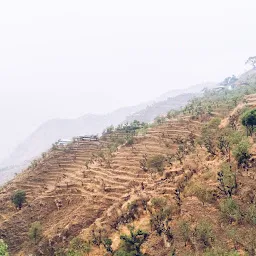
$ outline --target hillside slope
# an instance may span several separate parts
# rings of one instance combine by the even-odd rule
[[[234,90],[208,91],[200,98],[195,98],[181,111],[172,113],[151,125],[134,123],[129,126],[124,125],[107,132],[97,141],[76,141],[66,147],[54,147],[0,190],[0,236],[8,245],[10,255],[60,255],[64,256],[82,255],[101,256],[105,255],[124,256],[130,255],[155,256],[178,255],[255,255],[256,249],[256,231],[255,220],[256,216],[255,191],[256,166],[255,162],[256,150],[255,135],[247,138],[246,130],[241,123],[241,117],[245,111],[256,108],[256,81],[254,76],[247,85],[237,86]],[[11,200],[14,192],[20,190],[25,191],[27,199],[21,209],[17,210]],[[43,229],[36,239],[32,240],[28,233],[35,223]],[[133,239],[140,239],[139,248]]]
[[[90,241],[90,256],[102,256],[106,254],[105,238],[111,239],[112,243],[111,247],[116,255],[129,255],[120,252],[126,250],[120,239],[120,234],[124,233],[128,234],[128,226],[132,224],[148,233],[147,238],[141,248],[143,255],[157,256],[176,255],[205,255],[210,250],[211,255],[242,255],[247,251],[251,256],[256,249],[253,233],[256,232],[254,225],[255,169],[252,159],[245,165],[238,166],[232,150],[232,156],[216,143],[226,138],[226,132],[236,136],[242,136],[240,140],[247,140],[239,119],[243,108],[254,108],[256,104],[256,85],[254,81],[251,85],[238,88],[234,91],[208,92],[202,99],[194,99],[183,111],[164,119],[162,123],[139,129],[136,136],[132,137],[124,128],[103,135],[99,141],[85,141],[75,142],[66,148],[52,150],[35,164],[21,174],[17,175],[14,180],[2,188],[0,196],[0,235],[6,242],[12,255],[27,255],[32,252],[36,255],[69,255],[66,250],[80,250],[80,246],[71,248],[73,239],[83,239],[75,241]],[[11,202],[11,196],[15,190],[24,190],[27,195],[27,202],[18,212]],[[29,239],[28,230],[36,220],[42,224],[42,236],[35,244]],[[219,172],[229,161],[231,168],[222,172],[226,181],[236,183],[230,199],[225,192],[231,186],[222,185]],[[251,156],[256,155],[256,146],[252,138],[249,138]],[[240,254],[228,254],[234,249]],[[114,255],[110,251],[107,255]]]
[[[176,187],[171,185],[168,180],[162,182],[153,179],[151,175],[141,170],[140,161],[146,153],[148,158],[156,152],[168,155],[175,150],[178,146],[163,147],[163,143],[159,143],[159,137],[166,133],[166,143],[179,134],[182,137],[187,135],[192,131],[198,130],[198,123],[192,124],[185,119],[181,121],[174,120],[163,125],[149,130],[146,136],[136,138],[132,147],[123,147],[111,156],[111,162],[109,166],[105,159],[99,157],[99,153],[107,150],[105,139],[98,142],[73,144],[65,151],[50,152],[46,158],[41,160],[35,168],[29,169],[15,178],[2,192],[1,217],[2,221],[0,237],[5,237],[13,254],[18,255],[22,247],[26,248],[28,241],[26,232],[32,222],[39,220],[43,223],[46,237],[58,245],[59,241],[58,237],[66,237],[67,241],[89,227],[95,222],[102,225],[109,222],[108,212],[115,211],[115,207],[120,206],[126,202],[128,198],[136,197],[137,191],[141,186],[141,182],[145,183],[144,195],[148,197],[155,195],[167,194],[172,195]],[[18,189],[25,190],[28,197],[29,205],[17,213],[9,201],[10,193]],[[171,171],[173,176],[182,175],[183,171],[179,168]],[[62,202],[62,206],[59,210],[55,204],[56,199]],[[85,163],[90,159],[90,164],[87,170]],[[180,130],[180,124],[185,128]]]

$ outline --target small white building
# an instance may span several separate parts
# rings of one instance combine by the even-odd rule
[[[72,139],[59,139],[56,143],[57,146],[65,146],[71,143],[72,141]]]

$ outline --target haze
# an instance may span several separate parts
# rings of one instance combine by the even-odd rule
[[[256,26],[255,13],[256,1],[215,1],[211,2],[203,0],[185,1],[131,1],[27,1],[1,1],[0,6],[0,30],[1,34],[0,47],[0,113],[1,119],[0,136],[1,140],[0,151],[0,160],[8,156],[12,150],[43,122],[52,118],[73,118],[89,113],[106,113],[123,106],[138,104],[155,98],[169,90],[186,87],[205,81],[219,81],[227,76],[243,72],[245,59],[255,54],[256,36],[254,32]]]

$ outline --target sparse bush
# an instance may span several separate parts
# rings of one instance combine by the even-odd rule
[[[51,149],[52,150],[56,150],[58,148],[56,144],[57,143],[53,143]]]
[[[247,165],[248,161],[250,157],[249,150],[250,145],[248,140],[247,139],[243,139],[236,145],[233,151],[233,154],[238,163],[238,167],[241,167],[243,165]]]
[[[239,131],[230,131],[230,129],[228,133],[228,130],[225,131],[227,131],[227,135],[229,140],[231,144],[232,145],[236,145],[241,141],[246,138],[245,134],[243,132]]]
[[[214,248],[216,249],[206,250],[206,252],[202,255],[205,256],[239,256],[240,254],[236,251],[226,251],[222,249]]]
[[[233,227],[233,228],[228,229],[227,232],[228,237],[231,239],[234,245],[234,248],[237,250],[239,242],[240,243],[241,243],[241,239],[238,229]]]
[[[87,169],[89,169],[89,165],[90,161],[88,159],[85,163],[86,170]]]
[[[135,220],[138,215],[138,210],[139,206],[137,202],[138,201],[132,201],[134,202],[128,203],[127,208],[127,215],[126,217],[127,221],[131,221]]]
[[[154,121],[155,123],[159,125],[160,124],[164,123],[165,119],[165,117],[161,116],[159,116],[155,118]]]
[[[1,239],[0,240],[0,256],[9,256],[8,249],[8,247],[6,243]]]
[[[237,188],[236,174],[233,172],[232,172],[230,168],[231,168],[230,165],[223,164],[222,169],[219,173],[218,171],[218,181],[219,183],[218,188],[221,192],[222,193],[228,197],[232,197],[232,196],[235,192]]]
[[[105,160],[105,156],[103,151],[99,151],[97,154],[98,157],[103,159],[104,160]]]
[[[199,188],[195,191],[195,195],[203,204],[204,205],[206,203],[212,203],[214,202],[214,198],[213,193],[210,189],[206,189],[208,188],[201,186],[203,187],[197,187]]]
[[[110,154],[111,153],[112,153],[116,151],[118,147],[118,144],[114,142],[111,143],[107,145],[109,146],[107,146]]]
[[[17,208],[20,210],[25,202],[26,202],[26,195],[25,191],[19,190],[15,192],[14,193],[11,198],[12,201],[16,207]]]
[[[185,221],[181,221],[179,224],[179,228],[181,236],[185,244],[185,248],[187,245],[187,244],[190,240],[190,232],[191,232],[190,228],[189,223]]]
[[[133,145],[134,143],[134,138],[133,137],[129,137],[126,142],[126,145],[129,146]]]
[[[173,238],[170,227],[169,227],[168,223],[171,219],[171,208],[167,206],[167,202],[165,198],[153,198],[151,201],[151,207],[147,207],[150,213],[150,221],[151,229],[156,231],[159,235],[163,234],[166,235],[168,241],[172,240]]]
[[[82,239],[78,237],[71,239],[70,246],[69,255],[74,255],[81,256],[85,254],[85,252],[88,256],[91,250],[91,246],[89,242]]]
[[[29,168],[33,169],[37,167],[38,163],[38,160],[33,160],[30,165]]]
[[[42,236],[42,228],[40,222],[37,221],[37,222],[32,223],[28,233],[29,237],[35,244],[39,241]]]
[[[104,247],[106,250],[108,252],[112,254],[113,253],[112,244],[112,240],[108,238],[104,238],[102,242]]]
[[[202,140],[206,149],[207,149],[207,152],[214,156],[215,154],[216,156],[217,146],[217,138],[218,132],[217,132],[219,128],[218,127],[220,123],[220,119],[218,118],[213,118],[210,122],[203,127],[202,132]]]
[[[127,141],[123,138],[117,138],[116,141],[115,141],[118,146],[122,145]]]
[[[132,254],[123,250],[124,249],[119,249],[119,250],[115,252],[114,256],[134,256],[135,255],[132,251]]]
[[[251,204],[247,210],[246,213],[245,218],[247,222],[253,225],[256,225],[256,206],[255,204]]]
[[[222,155],[225,155],[229,153],[230,149],[230,142],[229,135],[232,131],[229,129],[223,129],[223,131],[222,129],[217,137],[217,146]]]
[[[43,160],[47,155],[47,153],[45,152],[43,152],[41,156],[42,156]]]
[[[195,232],[194,232],[196,240],[201,243],[204,248],[209,247],[211,247],[212,242],[214,241],[214,237],[211,224],[209,222],[205,221],[201,221],[195,228]]]
[[[114,130],[114,126],[112,125],[106,128],[106,133],[112,133]]]
[[[141,247],[143,243],[147,240],[148,236],[148,233],[141,230],[135,230],[135,228],[130,226],[129,228],[130,234],[131,235],[121,235],[120,238],[122,242],[121,248],[113,255],[118,256],[141,256],[145,255],[141,252]]]
[[[97,228],[96,226],[91,230],[91,234],[92,238],[91,240],[94,245],[99,246],[103,243],[102,242],[104,236],[105,230],[104,230],[100,228]]]
[[[170,110],[167,114],[167,118],[170,119],[176,117],[180,112],[176,110]]]
[[[164,165],[165,157],[162,155],[156,155],[152,157],[147,160],[147,168],[153,170],[153,171],[162,172],[164,171]]]
[[[152,207],[154,207],[156,209],[161,209],[165,207],[166,207],[167,203],[167,202],[166,198],[161,197],[159,198],[152,198],[151,201]]]
[[[196,196],[203,204],[204,205],[206,203],[213,203],[215,200],[213,191],[209,188],[208,188],[203,184],[193,181],[195,182],[190,182],[186,187],[184,192],[185,196]]]
[[[249,228],[247,229],[245,234],[243,234],[243,239],[245,246],[245,250],[248,254],[247,255],[251,256],[255,256],[256,248],[256,231],[254,227],[253,228]]]
[[[183,164],[183,160],[185,156],[187,153],[187,151],[185,150],[187,150],[185,142],[183,142],[183,143],[179,145],[177,150],[175,154],[176,159],[179,160],[180,164]]]
[[[220,202],[220,206],[221,216],[222,220],[228,223],[237,222],[237,223],[241,222],[242,218],[242,216],[240,208],[236,202],[231,198],[226,198],[228,199],[225,199]]]
[[[65,255],[65,253],[60,256],[66,255],[64,256],[83,256],[81,253],[71,249],[69,250],[68,251]]]
[[[181,205],[181,192],[180,188],[176,188],[178,189],[175,189],[174,196],[174,200],[175,200],[178,207],[182,206]]]

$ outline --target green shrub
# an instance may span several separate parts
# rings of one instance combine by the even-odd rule
[[[236,174],[233,172],[232,172],[230,164],[223,164],[220,172],[217,173],[218,177],[217,179],[219,183],[218,189],[226,196],[228,197],[232,197],[232,196],[236,191],[237,187],[237,183]]]
[[[153,198],[151,201],[151,206],[147,206],[150,213],[150,221],[151,229],[154,230],[160,235],[164,234],[169,242],[171,240],[173,239],[173,235],[170,228],[168,223],[171,219],[171,209],[167,204],[167,200],[164,198]]]
[[[184,191],[184,195],[187,196],[196,196],[203,204],[204,205],[206,203],[213,203],[215,200],[214,195],[212,190],[205,185],[197,181],[190,181],[186,186]],[[210,174],[211,176],[211,173]]]
[[[12,201],[16,207],[16,208],[21,209],[23,205],[26,201],[26,195],[25,191],[19,190],[15,192],[14,193],[11,198]]]
[[[166,198],[162,197],[157,197],[159,198],[152,198],[151,201],[152,207],[155,209],[161,209],[165,207],[166,207],[167,203],[167,202]]]
[[[33,169],[37,167],[38,163],[38,160],[33,160],[30,165],[29,168]]]
[[[81,256],[85,254],[83,253],[89,254],[91,250],[91,246],[89,242],[85,241],[82,239],[78,237],[76,237],[72,239],[70,243],[70,254],[73,255]]]
[[[152,157],[147,160],[147,168],[152,170],[155,171],[159,172],[163,172],[164,168],[164,164],[165,158],[163,155],[156,155]]]
[[[71,250],[67,250],[69,251],[65,254],[64,255],[67,256],[82,256],[84,255],[80,252],[70,249]],[[60,256],[63,256],[63,253],[62,255]]]
[[[134,143],[134,138],[133,137],[129,137],[126,142],[126,145],[129,146],[133,145]]]
[[[253,205],[250,205],[246,212],[245,218],[247,222],[253,225],[256,225],[256,206],[255,204],[251,204]]]
[[[195,234],[196,240],[202,244],[204,248],[209,247],[210,247],[213,241],[214,241],[214,237],[211,224],[209,222],[205,221],[201,221],[195,228]]]
[[[228,139],[231,145],[236,145],[241,141],[247,137],[240,131],[231,131],[227,134],[228,138]]]
[[[181,236],[185,244],[185,246],[188,244],[186,243],[190,241],[190,232],[191,232],[190,228],[189,223],[185,221],[181,221],[179,224],[179,228]]]
[[[206,250],[206,252],[202,255],[205,256],[239,256],[240,254],[236,251],[226,251],[222,249],[215,248],[215,249]]]
[[[234,248],[237,249],[239,244],[241,244],[241,239],[243,239],[238,229],[234,227],[227,229],[227,234],[228,236],[232,241],[234,245]]]
[[[237,160],[238,166],[239,167],[243,164],[247,164],[247,160],[248,161],[250,157],[249,150],[250,145],[248,140],[247,139],[243,139],[234,147],[233,154],[236,160]]]
[[[218,118],[213,118],[210,122],[203,127],[202,132],[202,140],[207,151],[209,153],[212,155],[216,155],[217,147],[218,143],[217,142],[218,130],[219,130],[218,126],[219,126],[221,120]]]
[[[123,138],[119,138],[121,137],[118,138],[117,137],[114,141],[117,146],[123,145],[124,144],[126,140]]]
[[[196,193],[194,194],[203,204],[204,205],[206,203],[213,203],[214,201],[214,199],[213,192],[209,189],[204,186],[199,186],[199,188],[198,186],[194,192]]]
[[[8,247],[6,243],[1,239],[0,240],[0,256],[9,256],[8,249]]]
[[[240,208],[235,201],[231,198],[226,198],[228,199],[225,199],[220,202],[221,218],[225,221],[229,223],[236,222],[240,222],[242,219],[242,215],[240,209]]]
[[[154,121],[155,123],[159,125],[164,123],[165,121],[165,117],[161,116],[159,116],[155,118]]]
[[[170,110],[167,114],[167,118],[170,119],[176,117],[180,112],[181,111],[175,110]]]
[[[113,255],[118,256],[141,256],[145,255],[141,252],[141,247],[143,243],[147,240],[148,236],[148,233],[141,230],[135,230],[135,228],[130,226],[129,228],[130,234],[128,235],[121,235],[120,238],[122,242],[121,248]]]
[[[108,238],[104,238],[102,242],[104,247],[105,248],[107,252],[112,253],[113,253],[112,244],[112,240]]]
[[[36,221],[37,222],[32,223],[28,233],[30,239],[34,241],[35,244],[39,241],[42,236],[42,228],[40,222]]]

